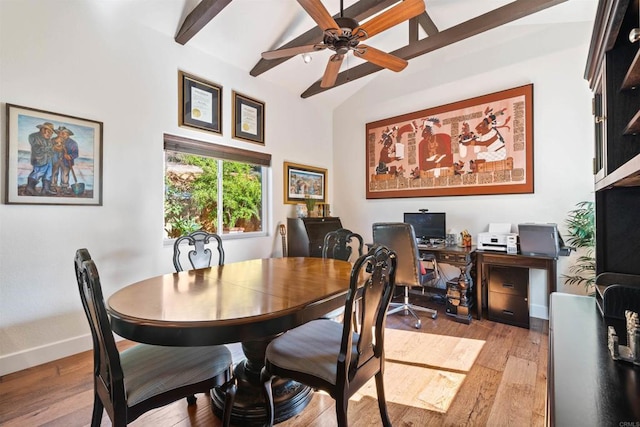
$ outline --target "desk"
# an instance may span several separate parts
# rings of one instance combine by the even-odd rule
[[[264,353],[268,342],[281,333],[345,305],[352,266],[350,262],[318,258],[275,258],[244,261],[208,268],[158,276],[132,284],[114,293],[107,302],[113,331],[124,338],[149,344],[164,345],[196,346],[242,342],[243,351],[247,359],[237,365],[234,371],[238,381],[238,389],[232,414],[232,423],[240,425],[262,425],[266,416],[259,377],[260,371],[264,365]],[[312,391],[307,387],[289,380],[282,379],[274,382],[274,392],[277,422],[283,421],[299,413],[310,402]],[[212,390],[211,396],[214,409],[219,415],[224,398]]]
[[[478,318],[482,319],[483,291],[487,286],[487,280],[486,267],[490,265],[513,266],[537,269],[542,269],[547,271],[547,279],[548,295],[557,290],[557,258],[532,256],[528,256],[517,254],[511,254],[488,251],[476,250],[477,280],[479,284],[476,288],[476,296],[478,307]],[[547,308],[549,305],[549,298],[547,295]]]
[[[453,265],[459,267],[461,271],[465,274],[469,280],[470,289],[472,290],[476,281],[475,274],[473,267],[476,260],[476,251],[475,247],[468,248],[457,246],[435,246],[419,244],[418,249],[421,256],[425,254],[433,254],[438,262]],[[482,308],[481,307],[481,300],[473,302],[478,307],[477,312],[477,318],[481,319]]]
[[[611,321],[603,319],[597,310],[595,298],[558,293],[552,293],[551,298],[549,329],[549,348],[547,394],[547,426],[640,426],[640,367],[624,362],[612,360],[607,345],[607,327]],[[614,325],[626,345],[624,322]]]

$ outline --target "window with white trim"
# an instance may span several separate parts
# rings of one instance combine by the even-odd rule
[[[165,164],[164,169],[164,239],[173,239],[197,230],[202,230],[222,235],[255,233],[263,235],[265,231],[266,205],[266,187],[267,170],[271,162],[271,155],[165,134],[164,139]]]

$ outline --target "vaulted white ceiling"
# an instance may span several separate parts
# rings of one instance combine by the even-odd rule
[[[296,0],[204,0],[200,8],[210,3],[223,8],[185,43],[215,56],[249,74],[261,60],[261,52],[278,48],[316,26],[314,22]],[[500,14],[486,15],[487,19],[477,18],[495,11],[506,10],[524,2],[544,4],[548,0],[425,0],[426,12],[440,34],[463,32],[472,24],[479,27]],[[201,2],[197,0],[122,0],[126,7],[129,17],[160,32],[176,37],[185,21]],[[299,96],[322,77],[331,51],[311,52],[312,62],[305,63],[300,54],[254,77],[267,80]],[[499,19],[511,21],[502,25],[500,35],[504,37],[505,29],[546,24],[560,24],[574,22],[593,21],[598,0],[568,0],[515,20],[503,16]],[[394,74],[388,70],[384,69],[348,82],[307,98],[320,101],[329,106],[337,106],[382,73]],[[367,44],[387,52],[392,52],[409,44],[409,22],[404,22],[367,40]],[[349,54],[342,64],[341,71],[353,70],[365,61]],[[340,0],[321,0],[325,7],[333,15],[340,14]],[[422,61],[417,57],[409,60],[409,65],[403,72],[416,72]],[[420,26],[417,40],[433,38],[434,34],[428,35]],[[345,10],[354,5],[357,0],[343,0]],[[447,37],[455,42],[455,35]],[[447,49],[446,45],[436,49]]]

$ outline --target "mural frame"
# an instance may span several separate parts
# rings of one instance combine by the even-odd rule
[[[305,198],[308,197],[315,199],[318,204],[325,204],[327,201],[327,169],[304,165],[288,162],[284,162],[283,174],[284,186],[284,204],[300,204],[305,202]],[[319,194],[317,193],[300,192],[296,191],[298,176],[303,175],[308,181],[315,182],[320,189]]]
[[[103,122],[6,103],[7,121],[5,195],[5,204],[66,205],[81,205],[102,206],[102,174]]]
[[[179,70],[178,72],[179,80],[179,126],[210,132],[222,136],[222,86],[208,81]],[[194,94],[198,96],[194,101]]]
[[[533,142],[533,83],[505,90],[377,121],[366,124],[365,151],[366,199],[534,193]]]

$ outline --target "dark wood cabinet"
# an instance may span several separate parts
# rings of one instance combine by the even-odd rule
[[[287,221],[288,234],[287,232],[288,257],[322,257],[322,249],[325,236],[328,232],[343,228],[339,217],[309,217],[307,218],[288,218]]]
[[[551,299],[549,329],[549,350],[547,384],[547,410],[546,425],[554,426],[635,426],[640,424],[640,367],[626,362],[615,361],[611,358],[607,345],[607,327],[610,323],[597,312],[595,298],[558,293],[553,293]]]
[[[639,0],[600,0],[598,7],[585,74],[594,93],[593,109],[595,121],[595,157],[594,161],[596,216],[596,273],[610,272],[640,275],[640,266],[637,255],[640,251],[640,228],[637,223],[640,206],[640,42],[633,34],[640,26]]]
[[[509,266],[491,265],[489,269],[488,304],[488,319],[521,327],[529,328],[529,302],[528,293],[529,269],[527,268]]]

